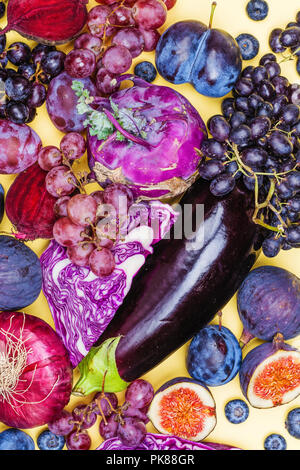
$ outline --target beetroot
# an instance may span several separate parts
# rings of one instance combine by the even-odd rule
[[[300,333],[300,280],[298,277],[284,269],[272,266],[262,266],[251,271],[239,289],[237,297],[238,312],[244,328],[241,338],[241,343],[245,344],[254,337],[264,340],[269,341],[279,332],[283,335],[285,339],[290,339],[296,336]]]
[[[9,0],[7,10],[7,18],[8,24],[0,33],[1,35],[11,30],[17,31],[23,36],[41,43],[50,44],[63,44],[68,42],[80,34],[87,20],[87,7],[86,9],[87,0],[42,0]]]
[[[280,333],[275,336],[272,343],[264,343],[251,350],[244,358],[239,374],[241,388],[244,395],[252,406],[258,408],[270,408],[288,403],[296,398],[300,393],[300,351],[283,342],[283,337]]]
[[[57,199],[50,195],[46,189],[45,184],[45,178],[48,173],[41,169],[38,164],[34,164],[30,168],[19,174],[9,189],[6,198],[6,212],[9,219],[19,233],[23,237],[28,240],[33,240],[39,238],[52,238],[52,231],[53,225],[56,219],[54,211],[54,205]]]
[[[37,161],[38,153],[41,147],[41,140],[34,130],[32,130],[27,124],[16,124],[7,120],[0,119],[0,174],[14,174],[19,173],[26,169]]]

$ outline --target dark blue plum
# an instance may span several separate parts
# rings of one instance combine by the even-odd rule
[[[40,450],[62,450],[65,444],[65,440],[64,436],[60,436],[56,435],[49,430],[43,430],[39,435],[37,439],[37,445]]]
[[[21,430],[14,428],[10,428],[0,433],[0,450],[35,450],[35,445],[33,440],[28,434]]]
[[[198,332],[192,340],[189,347],[187,357],[187,368],[190,375],[203,384],[209,386],[217,386],[225,384],[232,380],[237,374],[241,366],[242,360],[242,352],[237,339],[230,330],[222,326],[221,328],[217,325],[209,325]]]
[[[248,418],[249,414],[249,408],[246,402],[242,400],[238,399],[236,399],[229,401],[225,406],[225,415],[228,420],[232,423],[235,424],[239,424],[243,422]]]
[[[3,218],[4,212],[4,189],[2,185],[0,183],[0,224]]]
[[[206,27],[203,23],[190,20],[173,24],[161,37],[156,48],[156,64],[158,72],[168,81],[175,84],[187,83],[191,83],[200,94],[211,97],[222,97],[229,93],[232,89],[242,69],[242,59],[239,47],[234,38],[225,31]]]
[[[38,256],[25,244],[10,236],[0,235],[0,310],[9,311],[19,310],[32,304],[40,294],[42,286],[42,274],[40,262]]]
[[[278,434],[274,433],[275,434],[271,434],[265,439],[264,444],[265,451],[266,450],[277,450],[275,451],[282,450],[286,450],[287,445],[286,441],[284,437]]]
[[[291,410],[288,414],[285,422],[285,426],[290,435],[298,439],[300,439],[300,409],[299,407]]]

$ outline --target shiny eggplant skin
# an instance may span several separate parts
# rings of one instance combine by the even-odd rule
[[[192,209],[195,237],[204,231],[204,241],[197,249],[191,250],[189,245],[192,239],[184,237],[180,239],[173,233],[169,239],[163,239],[155,246],[154,253],[148,257],[145,264],[134,279],[130,290],[114,318],[95,344],[98,347],[105,339],[121,336],[116,352],[116,363],[120,377],[129,382],[143,375],[188,341],[220,311],[235,293],[257,259],[257,253],[254,248],[258,227],[252,222],[253,202],[251,194],[240,188],[236,188],[231,194],[223,198],[216,198],[211,194],[207,183],[199,179],[182,198],[181,205],[189,204]],[[197,222],[196,209],[198,204],[204,204],[204,218]]]
[[[0,183],[0,224],[3,218],[4,212],[4,189],[2,185]]]

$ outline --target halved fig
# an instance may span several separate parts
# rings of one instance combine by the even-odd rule
[[[156,393],[152,401],[148,412],[148,416],[155,428],[163,434],[173,435],[194,441],[200,441],[210,434],[216,424],[216,411],[214,398],[208,389],[198,382],[186,377],[179,377],[165,383]]]
[[[265,343],[258,346],[251,350],[244,358],[239,374],[240,381],[242,392],[252,406],[256,408],[271,408],[288,403],[296,398],[300,393],[300,351],[285,343],[281,334],[277,334],[272,343]]]

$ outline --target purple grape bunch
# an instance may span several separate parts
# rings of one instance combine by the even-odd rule
[[[249,190],[254,192],[255,208],[253,219],[260,227],[262,251],[266,257],[275,257],[281,249],[286,250],[300,247],[300,173],[299,169],[300,155],[300,85],[296,83],[292,84],[281,73],[281,68],[274,53],[268,53],[261,58],[258,66],[251,65],[244,68],[235,86],[232,96],[224,99],[221,106],[222,113],[212,116],[206,124],[211,135],[204,141],[200,150],[203,159],[199,167],[199,174],[204,179],[210,181],[210,191],[217,197],[227,196],[237,185],[243,184]]]

